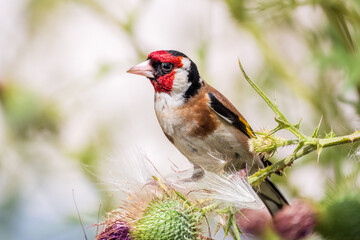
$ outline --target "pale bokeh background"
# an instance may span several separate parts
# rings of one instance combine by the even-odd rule
[[[141,1],[85,0],[0,0],[0,92],[1,97],[0,142],[0,239],[84,239],[73,198],[73,193],[89,239],[94,237],[97,228],[90,225],[101,221],[105,211],[118,206],[119,193],[108,178],[110,171],[117,171],[110,176],[131,174],[124,162],[134,160],[142,151],[164,174],[171,173],[171,161],[185,170],[192,166],[166,139],[157,122],[153,109],[153,88],[147,79],[125,73],[127,69],[145,59],[152,50],[173,49],[186,53],[197,64],[203,78],[229,98],[255,129],[275,127],[274,114],[244,80],[238,67],[237,58],[241,59],[248,75],[264,89],[294,123],[302,119],[302,128],[309,136],[323,115],[324,132],[332,128],[340,134],[349,133],[360,126],[355,107],[345,101],[340,102],[337,97],[356,102],[359,98],[355,86],[347,82],[347,71],[328,65],[320,69],[335,47],[325,33],[330,23],[321,7],[298,6],[287,16],[276,18],[268,11],[249,11],[252,17],[242,23],[231,15],[231,1],[210,0],[188,1],[145,0]],[[305,197],[320,201],[324,195],[327,181],[349,170],[358,159],[352,157],[343,169],[335,170],[333,162],[318,165],[315,154],[297,162],[297,167],[289,170],[287,179],[275,179],[289,198]],[[357,146],[353,145],[342,150],[343,157]],[[279,151],[276,159],[290,153],[291,149]],[[330,95],[334,102],[327,101]],[[282,133],[286,138],[292,135]]]

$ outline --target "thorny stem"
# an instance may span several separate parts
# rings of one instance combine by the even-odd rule
[[[317,148],[313,146],[308,146],[304,148],[295,153],[294,153],[287,157],[277,162],[272,165],[260,170],[254,174],[248,177],[248,180],[251,185],[257,185],[261,183],[265,178],[271,174],[282,170],[286,167],[291,165],[295,160],[315,150]]]
[[[239,58],[238,62],[241,70],[245,78],[248,82],[254,89],[264,100],[268,105],[274,112],[276,114],[276,118],[275,118],[279,125],[276,129],[280,130],[281,129],[287,129],[291,132],[297,137],[301,140],[305,139],[305,136],[298,130],[296,126],[291,124],[289,121],[282,113],[278,108],[266,95],[248,76],[243,68]]]
[[[262,181],[268,176],[273,173],[283,170],[286,166],[291,166],[294,161],[299,158],[315,150],[338,145],[355,142],[360,140],[360,131],[357,131],[351,134],[339,137],[327,138],[320,139],[312,138],[308,138],[308,141],[304,142],[304,145],[300,149],[289,156],[277,162],[272,165],[267,167],[248,177],[249,183],[252,185],[258,185]]]
[[[297,147],[291,155],[277,162],[272,165],[260,170],[256,173],[248,177],[249,183],[252,185],[257,185],[267,177],[271,174],[282,170],[286,167],[291,165],[297,159],[315,150],[320,154],[322,149],[328,147],[349,143],[355,142],[360,140],[360,130],[348,135],[337,137],[332,137],[318,138],[317,136],[313,137],[309,137],[302,133],[299,129],[299,124],[292,125],[290,122],[279,109],[266,95],[248,76],[244,70],[239,59],[239,65],[242,72],[245,78],[248,82],[254,89],[264,100],[274,112],[276,116],[275,120],[280,124],[270,132],[272,134],[282,129],[285,129],[293,133],[299,140],[286,140],[285,145],[288,145],[292,143],[298,143]],[[318,128],[314,131],[318,134]],[[284,144],[280,145],[284,146]]]

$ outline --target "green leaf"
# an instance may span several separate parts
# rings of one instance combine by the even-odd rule
[[[220,229],[221,225],[222,226],[220,222],[219,222],[216,227],[214,233],[214,235],[216,235]]]
[[[241,235],[240,235],[242,232],[238,226],[236,222],[235,216],[236,215],[232,214],[232,224],[235,234],[236,238],[234,239],[241,240]]]
[[[231,229],[232,223],[232,217],[233,213],[230,213],[230,217],[229,215],[228,221],[226,227],[224,231],[225,233],[225,238],[228,234],[230,229]]]

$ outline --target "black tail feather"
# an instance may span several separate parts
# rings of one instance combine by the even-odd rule
[[[260,184],[260,188],[258,192],[258,194],[260,198],[263,202],[268,210],[273,215],[283,207],[289,204],[283,195],[278,189],[275,185],[270,179],[271,178],[266,178],[265,181]]]

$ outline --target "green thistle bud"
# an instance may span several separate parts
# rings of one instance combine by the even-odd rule
[[[250,151],[255,152],[266,152],[270,154],[270,155],[276,151],[278,147],[284,146],[286,144],[286,140],[282,138],[278,137],[277,138],[274,134],[270,134],[267,132],[260,132],[262,133],[258,133],[256,137],[249,140],[249,147]]]
[[[319,214],[318,220],[318,224],[316,229],[325,239],[334,240],[341,240],[359,239],[360,235],[360,193],[355,190],[355,191],[336,196],[329,199],[324,204]]]
[[[189,205],[187,201],[185,201],[175,194],[171,196],[164,195],[162,198],[156,198],[149,202],[147,207],[142,216],[135,224],[135,238],[140,240],[144,239],[149,240],[170,240],[174,239],[185,240],[189,240],[196,239],[199,234],[199,227],[200,221],[203,215],[200,211]]]

